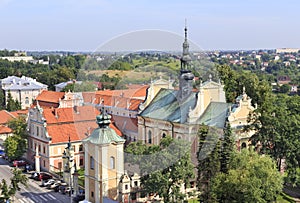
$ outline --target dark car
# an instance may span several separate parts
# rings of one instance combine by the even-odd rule
[[[52,175],[45,173],[39,173],[34,179],[39,181],[44,180],[52,179],[54,177]]]
[[[0,150],[0,157],[5,157],[5,151],[1,149]]]
[[[13,163],[14,168],[15,167],[26,166],[28,163],[26,161],[22,160],[14,160]]]
[[[85,199],[85,195],[83,194],[78,194],[77,196],[73,198],[73,201],[77,203]]]

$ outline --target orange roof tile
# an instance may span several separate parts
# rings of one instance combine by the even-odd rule
[[[53,103],[59,103],[59,99],[62,99],[64,97],[65,93],[63,92],[57,92],[45,90],[43,91],[37,96],[36,100],[41,101],[43,101]]]
[[[13,112],[13,114],[5,110],[1,110],[0,113],[0,124],[4,124],[8,123],[8,121],[12,119],[17,117],[17,114],[16,116]]]
[[[12,129],[6,126],[0,125],[0,134],[5,134],[12,133]]]
[[[87,137],[94,129],[98,127],[96,121],[96,117],[100,112],[92,106],[81,106],[83,107],[71,108],[44,109],[43,114],[47,122],[47,126],[46,128],[50,137],[52,138],[52,144],[59,143],[63,143],[68,142],[69,136],[71,141],[79,141]],[[115,130],[118,135],[122,136],[121,131],[111,122],[110,127]]]
[[[45,109],[44,108],[43,115],[46,120],[47,120],[47,124],[62,123],[70,122],[89,121],[95,121],[96,116],[99,114],[99,111],[92,106],[79,106],[81,107],[65,108]]]

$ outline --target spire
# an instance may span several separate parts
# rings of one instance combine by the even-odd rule
[[[181,59],[181,70],[188,70],[188,68],[190,65],[191,58],[189,52],[189,45],[187,35],[187,22],[185,18],[185,24],[184,33],[185,37],[183,45],[183,51]]]

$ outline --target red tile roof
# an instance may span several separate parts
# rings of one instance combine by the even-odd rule
[[[0,125],[0,134],[5,134],[12,133],[12,129],[6,126]]]
[[[18,115],[15,113],[11,113],[5,110],[1,110],[0,113],[0,124],[7,124],[9,120],[16,118]]]
[[[57,92],[45,90],[43,91],[37,96],[36,100],[41,101],[52,103],[59,103],[59,99],[62,99],[64,97],[65,93],[63,92]]]
[[[87,137],[94,129],[98,127],[96,123],[96,116],[99,115],[99,111],[91,106],[81,106],[83,107],[71,108],[44,109],[43,115],[47,122],[47,126],[46,128],[49,135],[52,139],[52,144],[68,142],[69,136],[71,141],[79,141]],[[115,130],[118,135],[122,136],[121,131],[111,122],[110,127]]]
[[[111,90],[97,91],[95,95],[94,96],[94,103],[99,104],[103,104],[106,106],[112,106],[116,107],[123,108],[135,111],[138,110],[138,106],[143,102],[146,96],[146,91],[149,86],[148,85],[144,85],[137,89],[116,90]],[[90,96],[89,101],[91,101],[92,95],[88,95]]]
[[[92,106],[79,106],[81,107],[65,108],[58,108],[48,109],[44,109],[43,114],[44,118],[47,120],[47,124],[61,123],[83,121],[93,121],[95,122],[96,117],[99,113],[99,111]]]

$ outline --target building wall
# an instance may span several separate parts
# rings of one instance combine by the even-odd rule
[[[105,196],[115,200],[118,198],[118,187],[121,176],[124,171],[123,145],[108,144],[100,145],[94,145],[90,143],[85,143],[85,148],[89,148],[88,149],[85,156],[86,167],[85,174],[86,183],[88,183],[86,197],[89,201],[94,202],[101,202],[103,196]],[[94,161],[94,169],[91,168],[91,156]],[[112,156],[113,158],[113,163],[112,160]]]
[[[10,90],[11,95],[14,100],[18,100],[21,104],[21,108],[24,109],[29,108],[33,102],[33,101],[43,89],[38,89],[40,90]],[[6,98],[6,102],[7,100],[9,91],[5,91]]]

